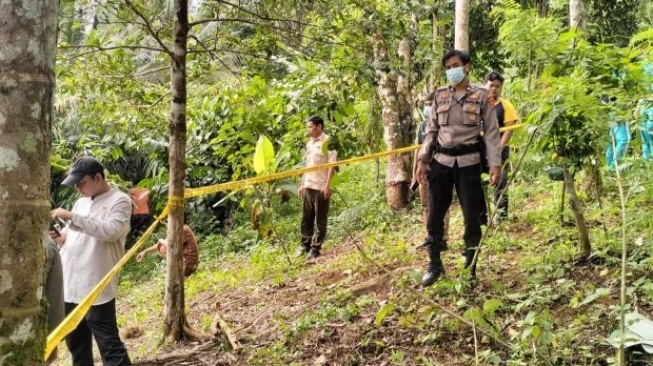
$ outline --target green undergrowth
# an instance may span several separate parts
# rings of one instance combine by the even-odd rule
[[[238,365],[313,365],[327,359],[326,364],[356,365],[371,364],[410,365],[540,365],[614,365],[615,350],[605,341],[618,327],[621,253],[619,200],[614,176],[605,175],[600,195],[582,175],[577,178],[588,221],[594,251],[589,263],[574,263],[578,236],[568,204],[560,214],[561,183],[548,180],[533,164],[524,166],[510,192],[511,218],[489,232],[485,240],[478,265],[479,282],[474,287],[462,266],[462,215],[456,205],[452,213],[450,250],[443,254],[447,275],[428,290],[418,285],[426,263],[426,254],[413,248],[423,240],[424,228],[419,219],[419,208],[394,213],[384,204],[382,175],[376,184],[374,163],[345,167],[340,172],[357,172],[338,184],[331,206],[328,238],[321,258],[311,264],[295,256],[299,241],[300,200],[294,196],[286,203],[273,196],[275,234],[262,239],[252,227],[245,207],[234,215],[234,224],[223,233],[200,237],[200,269],[185,282],[189,321],[200,330],[209,330],[215,301],[221,302],[224,317],[233,323],[245,350],[237,355]],[[623,179],[627,187],[627,311],[637,310],[650,317],[653,310],[653,280],[648,276],[653,268],[653,179],[644,166],[630,168]],[[160,344],[163,312],[164,263],[152,257],[142,263],[130,263],[122,274],[119,299],[121,328],[137,325],[144,328],[141,337],[127,342],[134,359],[146,359],[167,349]],[[256,327],[246,324],[271,311]],[[360,286],[380,281],[366,291]],[[229,307],[235,301],[249,304]],[[381,279],[389,271],[390,279]]]

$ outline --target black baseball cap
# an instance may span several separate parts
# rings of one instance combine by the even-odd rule
[[[504,83],[504,79],[502,75],[497,71],[491,71],[485,75],[485,79],[484,79],[486,83],[489,81],[493,81],[497,80],[502,84]]]
[[[98,160],[93,157],[89,156],[84,156],[79,158],[73,163],[69,172],[67,176],[62,183],[62,185],[75,185],[82,180],[84,176],[88,175],[94,177],[98,172],[104,177],[104,167]]]

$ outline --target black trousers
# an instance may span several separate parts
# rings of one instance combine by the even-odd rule
[[[443,240],[444,234],[444,219],[452,200],[453,190],[455,188],[463,213],[465,226],[464,236],[465,250],[472,250],[477,247],[482,236],[480,218],[484,201],[481,184],[481,165],[477,164],[460,168],[456,163],[452,168],[433,161],[430,168],[429,177],[429,217],[427,225],[428,236],[427,241],[431,243],[431,247],[437,250],[446,250]]]
[[[510,156],[510,149],[507,145],[502,151],[501,155],[502,159],[502,168],[500,178],[495,188],[494,193],[494,199],[495,207],[498,212],[499,217],[506,218],[508,215],[508,194],[507,190],[508,176],[508,166],[507,162]]]
[[[508,168],[506,163],[509,159],[510,153],[510,149],[507,145],[501,152],[502,166],[501,174],[498,182],[494,189],[494,202],[498,217],[503,218],[507,218],[508,214],[508,193],[507,188],[508,178]],[[481,212],[481,223],[487,225],[487,216],[488,208],[485,201],[485,191],[482,187],[481,191],[484,200]]]
[[[303,199],[303,210],[301,224],[301,244],[303,248],[307,250],[313,248],[320,250],[326,236],[327,228],[327,222],[330,200],[325,199],[321,191],[307,188],[304,192]],[[317,233],[314,232],[317,226]]]
[[[116,312],[115,299],[104,304],[92,306],[75,330],[66,337],[66,343],[68,348],[72,355],[73,365],[78,366],[93,366],[92,338],[94,337],[100,351],[103,365],[120,366],[128,366],[132,365],[125,347],[119,336],[116,317]],[[65,311],[67,316],[79,304],[65,303]]]

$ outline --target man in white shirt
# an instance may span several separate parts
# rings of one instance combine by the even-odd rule
[[[111,188],[105,180],[104,167],[97,159],[85,155],[74,162],[68,175],[62,184],[74,186],[81,195],[71,211],[60,208],[54,209],[51,213],[51,218],[65,220],[67,224],[60,234],[51,230],[50,235],[60,247],[60,253],[63,267],[65,312],[69,314],[91,291],[121,258],[124,254],[125,239],[129,231],[132,208],[130,197],[116,188]],[[96,300],[76,329],[67,336],[66,343],[72,355],[73,365],[86,366],[93,365],[92,338],[96,340],[104,365],[131,365],[127,351],[119,336],[116,318],[116,306],[115,299],[119,280],[114,277]]]
[[[301,255],[307,255],[306,259],[313,259],[320,256],[320,251],[326,235],[329,204],[331,195],[330,182],[335,171],[333,167],[328,169],[305,173],[302,178],[298,193],[303,199],[303,211],[301,225]],[[323,132],[324,122],[320,116],[312,116],[306,121],[306,126],[309,137],[306,147],[306,154],[305,159],[306,167],[320,165],[336,161],[338,153],[334,150],[328,150],[328,136]],[[317,226],[317,233],[314,232]]]

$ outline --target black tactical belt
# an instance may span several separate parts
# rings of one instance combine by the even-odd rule
[[[440,146],[436,146],[435,153],[439,153],[450,156],[456,157],[480,152],[480,148],[479,144],[470,144],[468,145],[459,145],[452,148],[448,148]]]

